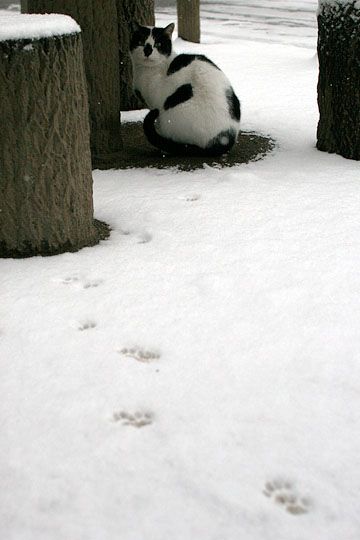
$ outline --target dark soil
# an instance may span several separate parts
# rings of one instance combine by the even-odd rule
[[[141,122],[122,124],[122,136],[124,145],[122,158],[116,164],[116,168],[120,169],[135,168],[144,168],[149,167],[161,169],[174,167],[182,171],[189,171],[201,168],[204,168],[204,164],[209,166],[228,167],[261,159],[275,148],[275,143],[271,138],[251,132],[241,132],[238,137],[238,141],[229,153],[219,157],[200,157],[174,156],[165,154],[150,145],[144,134]]]

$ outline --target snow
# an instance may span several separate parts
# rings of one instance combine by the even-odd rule
[[[70,17],[65,15],[55,14],[15,14],[10,11],[2,11],[0,14],[0,41],[23,39],[38,39],[80,32],[80,26]]]
[[[357,540],[360,535],[359,501],[360,405],[360,280],[359,163],[315,150],[317,119],[316,2],[290,0],[274,10],[272,20],[284,21],[266,31],[268,2],[258,2],[259,11],[242,22],[242,7],[229,0],[212,6],[224,16],[203,17],[204,44],[197,45],[176,41],[177,50],[205,53],[227,72],[242,102],[242,128],[269,134],[277,140],[278,148],[264,160],[224,170],[209,167],[191,173],[154,169],[94,172],[95,216],[112,225],[111,238],[95,247],[55,257],[0,261],[0,384],[2,432],[0,452],[1,501],[0,537],[6,540],[293,540]],[[306,29],[282,17],[286,7],[313,10]],[[165,9],[157,15],[159,25],[174,19],[174,10]],[[142,118],[144,111],[124,114],[124,119]],[[229,21],[239,23],[229,32]]]

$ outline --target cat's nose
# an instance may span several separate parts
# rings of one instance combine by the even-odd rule
[[[147,43],[144,48],[144,53],[146,57],[149,57],[151,54],[153,50],[152,46],[148,43]]]

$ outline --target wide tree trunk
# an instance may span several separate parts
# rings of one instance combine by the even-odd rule
[[[178,26],[178,34],[182,39],[193,42],[198,43],[200,42],[200,0],[177,0]]]
[[[55,0],[22,0],[22,12],[33,13],[61,13],[69,15],[75,19],[81,27],[84,50],[85,67],[87,79],[90,110],[91,146],[93,168],[116,168],[117,160],[121,155],[122,143],[120,125],[120,86],[119,63],[118,30],[116,0]]]
[[[76,251],[85,246],[93,245],[108,234],[106,225],[93,220],[92,177],[89,138],[89,120],[85,73],[84,74],[81,34],[77,32],[55,37],[0,41],[0,257],[23,257],[37,255],[50,255],[68,251]],[[41,16],[42,21],[48,19],[53,16]]]
[[[317,149],[333,153],[337,153],[347,158],[360,160],[360,2],[353,0],[320,0],[318,15],[318,52],[319,62],[318,101],[320,116],[317,132]]]
[[[121,110],[130,110],[143,108],[144,104],[134,95],[132,85],[132,65],[129,50],[130,36],[129,29],[131,21],[135,21],[143,25],[152,26],[155,24],[154,7],[154,0],[117,0],[118,20],[119,49],[120,61],[120,84]]]

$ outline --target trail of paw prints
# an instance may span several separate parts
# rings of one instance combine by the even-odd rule
[[[118,351],[122,356],[133,359],[139,362],[144,363],[150,363],[159,360],[161,356],[159,352],[152,350],[147,350],[137,347],[130,348],[124,348]]]
[[[137,428],[141,428],[152,424],[154,419],[153,414],[149,411],[137,411],[132,414],[125,411],[113,412],[113,421],[125,426],[129,426]]]
[[[69,285],[74,286],[80,288],[87,289],[92,288],[96,288],[102,284],[104,280],[98,278],[92,279],[83,279],[78,276],[74,275],[66,276],[66,277],[59,280],[61,284],[69,286]]]
[[[266,482],[263,492],[265,496],[271,499],[289,513],[293,515],[300,515],[308,513],[311,507],[311,501],[308,497],[302,496],[298,493],[293,483],[283,479],[279,478],[274,480]]]

